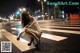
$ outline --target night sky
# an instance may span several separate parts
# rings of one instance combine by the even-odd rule
[[[0,16],[9,16],[10,14],[15,13],[15,12],[18,9],[18,7],[21,7],[24,6],[24,7],[28,7],[30,10],[34,11],[39,9],[41,9],[41,5],[40,5],[40,2],[37,2],[37,0],[0,0]],[[66,12],[78,12],[76,10],[78,6],[63,6],[64,7],[64,9]],[[58,1],[58,0],[47,0],[47,1]],[[62,9],[62,6],[59,7]],[[65,2],[66,0],[64,0]],[[78,11],[79,11],[79,8]],[[77,0],[77,1],[79,1]],[[76,0],[75,0],[76,1]],[[45,5],[45,4],[44,4]],[[80,7],[80,6],[79,7]]]
[[[26,4],[26,2],[25,1],[13,0],[0,0],[0,16],[7,16],[13,13],[15,13],[15,12],[18,8],[19,7],[27,5]]]

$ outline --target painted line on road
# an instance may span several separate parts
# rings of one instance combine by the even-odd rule
[[[48,23],[50,24],[41,24],[41,26],[50,26],[48,25],[55,26],[53,25],[60,26],[64,26],[62,27],[66,26],[66,25],[60,24],[52,24]],[[79,27],[80,25],[67,25],[68,28],[68,26],[71,27],[76,26],[74,27]]]
[[[53,29],[41,28],[41,30],[49,31],[56,32],[68,33],[75,34],[79,34],[80,36],[80,31],[75,31],[65,30],[57,29]]]
[[[15,45],[19,50],[23,52],[28,50],[36,48],[33,46],[28,46],[27,43],[30,43],[28,41],[21,38],[20,37],[20,41],[15,40],[17,39],[17,36],[12,34],[9,32],[5,30],[3,30],[3,35]],[[64,37],[56,35],[46,34],[47,33],[42,33],[42,36],[41,37],[45,38],[56,41],[59,41],[67,39],[69,37]],[[6,35],[5,36],[5,34],[6,34]]]
[[[44,38],[49,39],[55,41],[59,41],[67,39],[69,37],[66,37],[55,35],[44,33],[42,33],[41,37]]]
[[[67,30],[55,29],[51,29],[45,28],[41,28],[41,30],[49,31],[56,32],[68,33],[75,34],[79,34],[80,36],[80,31],[75,31]],[[13,29],[16,30],[17,30],[17,28]],[[74,27],[73,26],[73,28],[74,28]]]
[[[24,51],[31,50],[29,49],[34,49],[36,47],[32,46],[28,46],[27,43],[29,43],[29,42],[21,38],[20,37],[20,41],[17,41],[17,36],[12,34],[5,30],[4,30],[2,34],[15,45],[19,50],[23,52]]]
[[[67,29],[80,29],[80,27],[69,27],[57,26],[41,26],[41,28],[56,28]]]
[[[10,28],[13,30],[18,30],[15,26],[14,28]]]
[[[60,41],[66,39],[68,37],[66,37],[55,35],[44,33],[42,33],[41,37],[44,38],[45,38],[56,41]],[[13,28],[11,29],[18,30],[17,28]]]

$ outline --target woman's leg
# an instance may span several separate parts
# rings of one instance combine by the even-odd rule
[[[40,32],[39,34],[33,32],[35,36],[37,36],[37,38],[36,37],[33,38],[37,41],[37,44],[35,46],[38,47],[40,43],[40,38],[42,34],[42,32]],[[39,38],[37,39],[37,38]]]
[[[36,36],[39,35],[32,32],[28,32],[32,38],[36,40],[37,44],[35,45],[37,48],[40,43],[40,41],[39,37]],[[34,41],[33,39],[32,43]]]
[[[30,43],[28,43],[28,46],[32,46],[31,45],[34,40],[34,38],[30,37]]]
[[[32,35],[28,33],[27,28],[25,31],[25,34],[27,34],[30,40],[30,43],[29,41],[28,46],[32,46],[31,45],[34,40],[35,39],[31,36]]]
[[[28,36],[30,37],[30,44],[28,45],[32,45],[31,44],[34,40],[34,38],[37,42],[37,44],[35,46],[37,47],[40,43],[40,39],[41,33],[38,34],[36,31],[30,29],[29,31],[28,27],[25,32],[29,34]]]

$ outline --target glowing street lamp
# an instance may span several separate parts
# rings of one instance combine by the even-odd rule
[[[39,0],[37,1],[42,1],[46,2],[46,0]]]
[[[25,12],[26,10],[26,8],[22,7],[24,8],[19,8],[20,13],[21,12]]]
[[[23,11],[21,10],[23,9],[19,8],[20,11]]]
[[[46,0],[43,1],[46,2]]]
[[[37,0],[39,1],[41,0]]]
[[[1,16],[0,18],[1,20]]]
[[[22,8],[23,11],[26,11],[26,8]]]
[[[62,11],[62,18],[64,18],[64,11]]]

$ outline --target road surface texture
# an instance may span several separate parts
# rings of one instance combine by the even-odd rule
[[[10,35],[13,39],[12,35],[13,36],[16,36],[16,38],[19,33],[21,29],[21,25],[20,22],[16,22],[10,23],[5,24],[3,29],[5,29],[9,32],[3,32],[5,31],[0,32],[1,33],[2,33],[0,36],[1,37],[3,38],[0,38],[0,42],[3,41],[7,40],[8,41],[12,41],[13,45],[12,43],[12,52],[10,53],[80,53],[80,23],[79,22],[73,23],[73,21],[70,22],[69,20],[69,23],[66,24],[66,22],[60,21],[61,22],[57,21],[51,21],[47,20],[49,21],[39,21],[40,26],[43,32],[41,38],[41,42],[38,49],[36,48],[31,49],[23,51],[20,50],[19,47],[14,44],[16,42],[14,42],[9,38],[5,37]],[[26,40],[26,42],[28,38],[27,37],[27,36],[22,36],[21,38]],[[12,33],[8,35],[7,36],[8,33]],[[26,45],[27,45],[27,44],[25,41]]]

